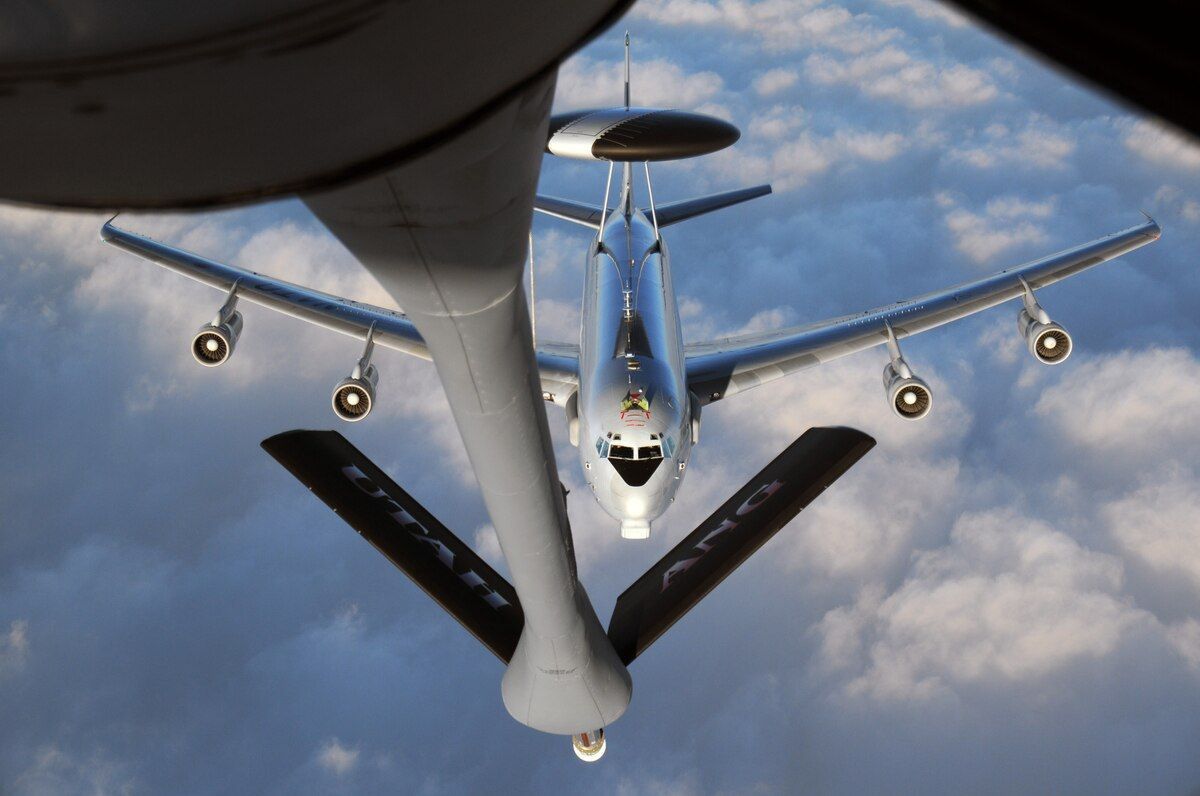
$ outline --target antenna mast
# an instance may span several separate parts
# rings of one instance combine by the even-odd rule
[[[621,202],[623,215],[630,216],[632,212],[632,162],[623,162],[622,185],[623,183]],[[630,36],[627,30],[624,39],[625,53],[624,105],[626,109],[630,109]]]
[[[626,109],[630,109],[630,36],[626,30],[624,43],[625,49],[625,65],[624,88],[624,104]]]

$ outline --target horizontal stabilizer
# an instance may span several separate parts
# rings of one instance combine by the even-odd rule
[[[661,228],[711,212],[772,193],[770,185],[762,185],[749,188],[742,189],[671,203],[656,207],[657,224]]]
[[[762,545],[824,491],[874,446],[876,440],[854,428],[810,428],[630,587],[618,598],[607,632],[622,661],[628,665]]]
[[[535,210],[544,214],[583,225],[598,230],[603,213],[600,207],[564,199],[537,195],[534,204]]]
[[[296,430],[280,434],[263,441],[261,446],[449,613],[501,660],[508,664],[523,629],[524,617],[514,588],[490,566],[337,432]]]

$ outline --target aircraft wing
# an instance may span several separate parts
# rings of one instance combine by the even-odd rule
[[[1023,279],[1034,291],[1159,239],[1161,232],[1158,224],[1150,218],[1145,223],[1035,261],[1001,271],[986,278],[862,312],[803,326],[769,332],[736,336],[684,346],[688,387],[706,404],[736,394],[797,371],[821,364],[886,342],[888,325],[898,339],[917,334],[1019,297],[1024,293]]]
[[[236,282],[239,300],[244,300],[355,338],[363,339],[374,324],[374,340],[379,345],[428,360],[430,356],[426,344],[410,320],[400,312],[336,296],[234,266],[222,264],[117,227],[110,220],[101,229],[101,239],[112,245],[214,288],[228,292]],[[543,393],[549,400],[564,399],[578,385],[578,346],[564,343],[547,343],[537,354]]]

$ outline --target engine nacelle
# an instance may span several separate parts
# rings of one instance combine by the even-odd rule
[[[932,391],[927,383],[913,374],[902,358],[886,364],[883,373],[883,382],[887,399],[894,413],[901,418],[908,420],[918,420],[924,418],[932,408]]]
[[[1041,364],[1052,365],[1060,364],[1068,358],[1073,349],[1073,341],[1068,332],[1060,325],[1045,317],[1044,312],[1040,313],[1044,318],[1044,322],[1032,316],[1027,309],[1022,309],[1018,316],[1018,329],[1030,352]]]
[[[378,371],[374,365],[369,365],[364,369],[355,368],[355,372],[335,386],[332,395],[332,406],[335,413],[340,419],[350,422],[360,421],[369,414],[374,404],[378,379]]]
[[[223,318],[219,316],[220,323],[212,323],[201,326],[192,340],[191,351],[196,361],[205,367],[214,367],[224,363],[232,354],[243,327],[243,321],[241,313],[233,311],[228,313],[223,313]]]

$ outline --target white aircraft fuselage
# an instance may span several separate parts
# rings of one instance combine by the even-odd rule
[[[590,246],[582,311],[578,404],[579,420],[579,452],[584,474],[599,504],[622,524],[622,536],[644,539],[649,534],[650,522],[666,511],[681,484],[692,445],[692,410],[685,380],[682,334],[666,248],[644,212],[631,205],[627,173],[625,195]]]

